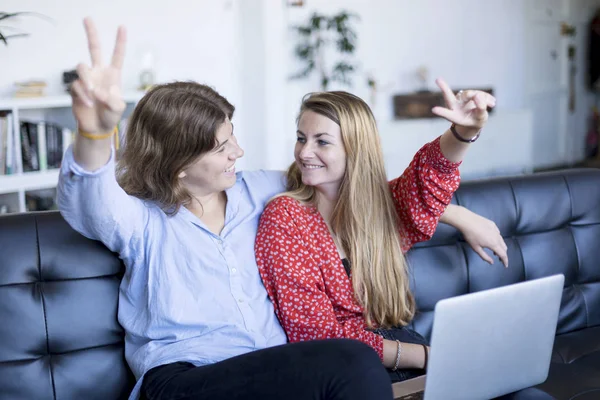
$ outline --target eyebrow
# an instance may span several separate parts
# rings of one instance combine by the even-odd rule
[[[225,142],[219,143],[218,142],[218,146],[217,146],[214,151],[217,151],[222,147],[229,141],[227,140],[223,141]]]
[[[326,135],[332,137],[334,136],[326,132],[321,132],[316,134],[315,133],[315,137],[319,138],[320,137]],[[306,134],[299,130],[297,130],[297,133],[302,135],[305,136],[306,136]]]
[[[214,151],[217,151],[227,143],[229,139],[226,139],[224,142],[220,143],[219,143],[217,139],[217,146],[216,146]],[[232,122],[231,127],[232,125],[232,131],[230,136],[233,135],[234,131],[234,126]]]

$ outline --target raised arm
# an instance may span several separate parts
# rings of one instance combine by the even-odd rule
[[[477,138],[488,117],[487,108],[495,106],[495,99],[489,94],[479,91],[467,91],[455,96],[446,83],[439,78],[436,82],[442,91],[447,107],[434,107],[432,111],[453,124],[444,134],[421,148],[414,157],[409,166],[400,177],[390,182],[390,186],[399,218],[404,251],[408,251],[415,243],[430,239],[460,182],[458,168],[468,148]]]
[[[423,146],[416,154],[408,167],[401,176],[391,181],[390,186],[396,210],[400,223],[400,233],[402,240],[402,247],[404,252],[408,251],[415,243],[428,240],[433,236],[440,218],[449,204],[453,194],[459,186],[460,178],[458,170],[459,163],[454,163],[447,160],[441,152],[440,143],[440,137]]]
[[[73,151],[75,162],[85,170],[92,172],[105,165],[108,161],[111,155],[112,134],[123,113],[125,106],[121,92],[121,70],[124,58],[126,37],[125,27],[119,27],[115,46],[111,62],[105,65],[103,63],[98,35],[92,19],[86,18],[84,22],[92,65],[88,66],[82,63],[77,66],[78,79],[72,85],[73,113],[78,125],[78,135],[76,135]]]
[[[91,67],[81,64],[77,68],[79,77],[72,87],[73,112],[78,128],[74,145],[67,150],[61,168],[58,187],[58,204],[62,215],[73,228],[87,237],[101,241],[113,251],[121,252],[126,249],[134,234],[143,231],[146,209],[140,200],[127,195],[116,182],[114,166],[114,157],[111,145],[112,133],[122,115],[125,105],[121,95],[120,82],[125,46],[125,28],[119,28],[111,64],[103,65],[98,35],[91,19],[85,19],[85,26],[92,63]]]
[[[446,131],[442,136],[440,142],[440,148],[445,158],[452,162],[461,162],[468,149],[477,138],[488,119],[488,108],[494,107],[496,103],[495,97],[483,91],[473,90],[461,91],[455,95],[446,82],[442,79],[437,79],[436,83],[441,89],[446,105],[446,107],[437,106],[432,109],[433,113],[447,120],[452,123],[453,128]]]

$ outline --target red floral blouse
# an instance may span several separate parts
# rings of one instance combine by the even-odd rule
[[[255,253],[261,276],[277,315],[287,335],[290,342],[332,338],[348,338],[360,340],[374,348],[382,359],[383,355],[383,338],[367,329],[362,307],[354,300],[352,284],[345,270],[325,221],[315,207],[303,205],[290,197],[279,197],[269,203],[261,217],[255,245]],[[439,137],[420,149],[403,175],[389,182],[399,218],[403,228],[400,232],[404,253],[416,243],[430,239],[460,180],[458,169],[460,163],[449,162],[441,153]]]

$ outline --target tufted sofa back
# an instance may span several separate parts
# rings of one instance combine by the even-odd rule
[[[508,246],[509,268],[505,269],[497,259],[493,267],[483,261],[462,239],[456,229],[441,224],[432,240],[415,246],[408,254],[411,271],[411,283],[417,302],[419,312],[413,323],[415,329],[429,338],[432,327],[434,305],[441,299],[560,273],[565,274],[565,285],[557,329],[559,334],[600,325],[600,169],[582,169],[463,183],[453,199],[453,203],[461,205],[496,222]]]
[[[89,240],[72,230],[57,212],[6,215],[0,218],[0,399],[126,399],[134,382],[124,358],[124,333],[117,320],[118,289],[123,270],[121,260],[100,243]]]

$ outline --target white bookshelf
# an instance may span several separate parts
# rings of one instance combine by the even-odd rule
[[[17,158],[15,168],[10,175],[0,175],[0,213],[3,207],[8,207],[8,212],[27,212],[26,193],[44,190],[53,189],[57,186],[59,173],[58,169],[47,169],[40,168],[41,171],[23,172],[20,125],[20,121],[37,122],[47,121],[58,124],[70,130],[75,132],[75,123],[71,110],[71,97],[67,94],[62,95],[48,96],[34,98],[0,98],[0,111],[9,113],[8,118],[12,118],[12,145],[16,146],[15,157]],[[131,112],[136,103],[142,98],[145,92],[129,92],[124,94],[124,99],[127,104],[125,114],[126,118]],[[68,145],[69,141],[63,141],[63,152]],[[62,140],[67,140],[64,134]]]
[[[62,95],[46,96],[34,98],[0,98],[0,110],[25,110],[38,109],[61,108],[71,108],[71,97],[67,94]],[[126,103],[137,103],[143,96],[145,92],[129,92],[124,94],[124,99]]]
[[[59,173],[57,169],[51,169],[51,170],[27,172],[17,174],[0,176],[0,194],[18,193],[20,191],[29,191],[52,188],[57,186]]]

